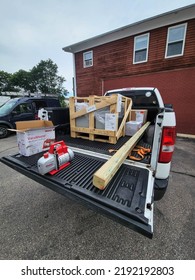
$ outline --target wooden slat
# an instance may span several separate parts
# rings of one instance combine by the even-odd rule
[[[71,130],[75,132],[83,133],[87,133],[96,135],[109,136],[115,137],[115,133],[116,133],[115,131],[111,131],[100,129],[92,129],[90,130],[89,128],[79,127],[72,127],[72,129]]]
[[[89,115],[89,130],[92,131],[94,130],[94,114],[92,111]],[[92,96],[89,96],[89,106],[93,106],[94,104],[94,98],[96,97]],[[89,140],[94,141],[94,135],[92,132],[89,136]]]
[[[125,113],[124,117],[116,134],[116,136],[117,140],[118,140],[123,132],[123,130],[125,126],[125,124],[131,110],[132,105],[132,101],[131,101],[126,112]]]
[[[117,95],[113,95],[108,98],[110,99],[106,98],[108,99],[102,99],[102,100],[98,99],[98,101],[100,100],[100,102],[96,103],[95,104],[96,109],[93,111],[100,109],[102,109],[108,106],[110,106],[114,104],[115,105],[117,101]],[[78,117],[80,117],[84,115],[92,113],[89,110],[88,112],[86,108],[85,108],[81,110],[76,112],[74,110],[70,115],[70,119],[74,119]],[[69,100],[74,100],[74,97],[70,97],[72,98],[69,98]]]
[[[93,178],[93,185],[98,188],[102,190],[104,189],[113,177],[120,167],[129,154],[133,149],[142,136],[145,131],[150,124],[148,121],[145,125],[140,128],[138,132],[133,135],[113,156],[98,170],[94,173]]]
[[[69,110],[70,116],[73,114],[74,114],[75,110],[74,98],[69,98]],[[75,127],[76,125],[76,119],[72,119],[70,118],[70,127]],[[71,130],[71,137],[76,138],[77,135],[75,131]]]

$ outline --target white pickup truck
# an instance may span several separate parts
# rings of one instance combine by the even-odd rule
[[[108,151],[110,149],[119,149],[130,138],[126,136],[119,139],[116,144],[112,144],[93,141],[77,138],[71,138],[69,134],[69,129],[63,134],[57,135],[58,141],[62,140],[74,151],[75,157],[69,166],[52,176],[48,174],[42,175],[38,172],[37,163],[42,154],[33,155],[29,157],[25,157],[19,154],[11,155],[1,158],[1,162],[5,164],[32,179],[55,191],[68,197],[74,199],[92,209],[106,215],[122,224],[147,236],[152,238],[153,234],[153,218],[154,202],[161,199],[164,195],[167,189],[170,172],[171,162],[174,149],[176,130],[176,123],[175,114],[171,105],[165,105],[157,88],[124,88],[120,89],[107,91],[104,95],[120,94],[131,98],[133,102],[132,109],[147,109],[147,119],[150,123],[142,138],[138,144],[143,147],[151,149],[151,152],[140,161],[138,161],[127,158],[104,190],[100,190],[93,185],[93,175],[111,156]]]

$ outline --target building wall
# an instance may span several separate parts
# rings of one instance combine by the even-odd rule
[[[108,79],[104,81],[104,90],[106,91],[114,88],[129,87],[150,87],[150,86],[158,88],[162,96],[163,100],[165,104],[173,104],[173,107],[176,113],[177,129],[177,133],[195,134],[195,77],[195,67],[182,69],[160,72],[141,75],[138,75],[120,78]]]
[[[195,85],[193,79],[195,72],[195,19],[188,21],[185,45],[184,55],[172,58],[165,59],[165,54],[168,26],[150,31],[148,62],[137,64],[133,64],[134,36],[125,38],[90,49],[88,51],[93,50],[93,67],[83,68],[83,52],[76,53],[75,56],[77,91],[77,96],[102,95],[106,90],[120,87],[143,86],[154,86],[158,87],[163,96],[165,103],[172,103],[176,111],[177,115],[178,132],[195,134],[195,128],[193,129],[190,124],[193,117],[193,104],[195,104]],[[183,115],[183,108],[189,108],[192,112],[186,112],[185,121]]]

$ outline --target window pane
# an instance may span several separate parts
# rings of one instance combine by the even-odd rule
[[[18,105],[20,106],[20,109],[19,109],[21,113],[31,113],[32,109],[31,111],[31,105],[26,103]]]
[[[148,35],[143,35],[145,36],[141,36],[136,38],[135,49],[136,50],[147,48],[148,39]]]
[[[169,37],[168,42],[179,41],[184,39],[185,26],[181,26],[177,27],[169,29]]]
[[[146,50],[142,50],[140,51],[136,51],[135,54],[135,62],[136,62],[146,61]]]
[[[85,62],[85,66],[92,66],[92,60],[86,60]]]
[[[168,56],[178,55],[182,54],[182,52],[183,40],[182,42],[172,43],[168,45],[167,57]]]
[[[84,58],[85,60],[89,60],[92,59],[92,54],[93,53],[89,52],[84,54]]]

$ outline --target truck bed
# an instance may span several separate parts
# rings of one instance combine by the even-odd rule
[[[106,160],[105,156],[109,156],[108,149],[118,149],[130,138],[126,137],[122,137],[115,145],[106,143],[96,142],[92,142],[84,139],[72,138],[68,135],[61,135],[58,140],[64,140],[66,144],[74,150],[75,156],[70,165],[56,174],[52,176],[48,174],[44,175],[40,175],[37,168],[37,162],[43,153],[37,154],[29,157],[25,157],[19,154],[8,156],[1,158],[2,162],[32,179],[44,185],[49,188],[70,198],[75,199],[93,209],[104,214],[141,233],[151,238],[153,233],[152,227],[148,219],[145,214],[145,210],[147,201],[147,189],[148,179],[150,171],[144,164],[139,166],[129,165],[128,163],[124,163],[112,179],[108,186],[102,191],[93,186],[92,181],[93,175],[101,166]],[[144,163],[149,163],[150,156],[144,159]],[[146,143],[141,142],[140,144],[149,147]]]
[[[79,138],[72,138],[68,135],[59,135],[57,139],[58,141],[63,140],[64,140],[67,146],[69,146],[77,148],[107,155],[112,155],[109,153],[109,149],[114,149],[116,150],[123,146],[130,138],[129,136],[122,137],[118,140],[116,144],[112,144],[103,142],[91,141],[85,139]],[[144,159],[140,161],[141,163],[148,164],[150,163],[150,154],[147,154]],[[148,144],[141,140],[140,141],[137,145],[142,146],[146,148],[151,148],[151,145]],[[137,154],[134,153],[133,154],[136,158]]]

